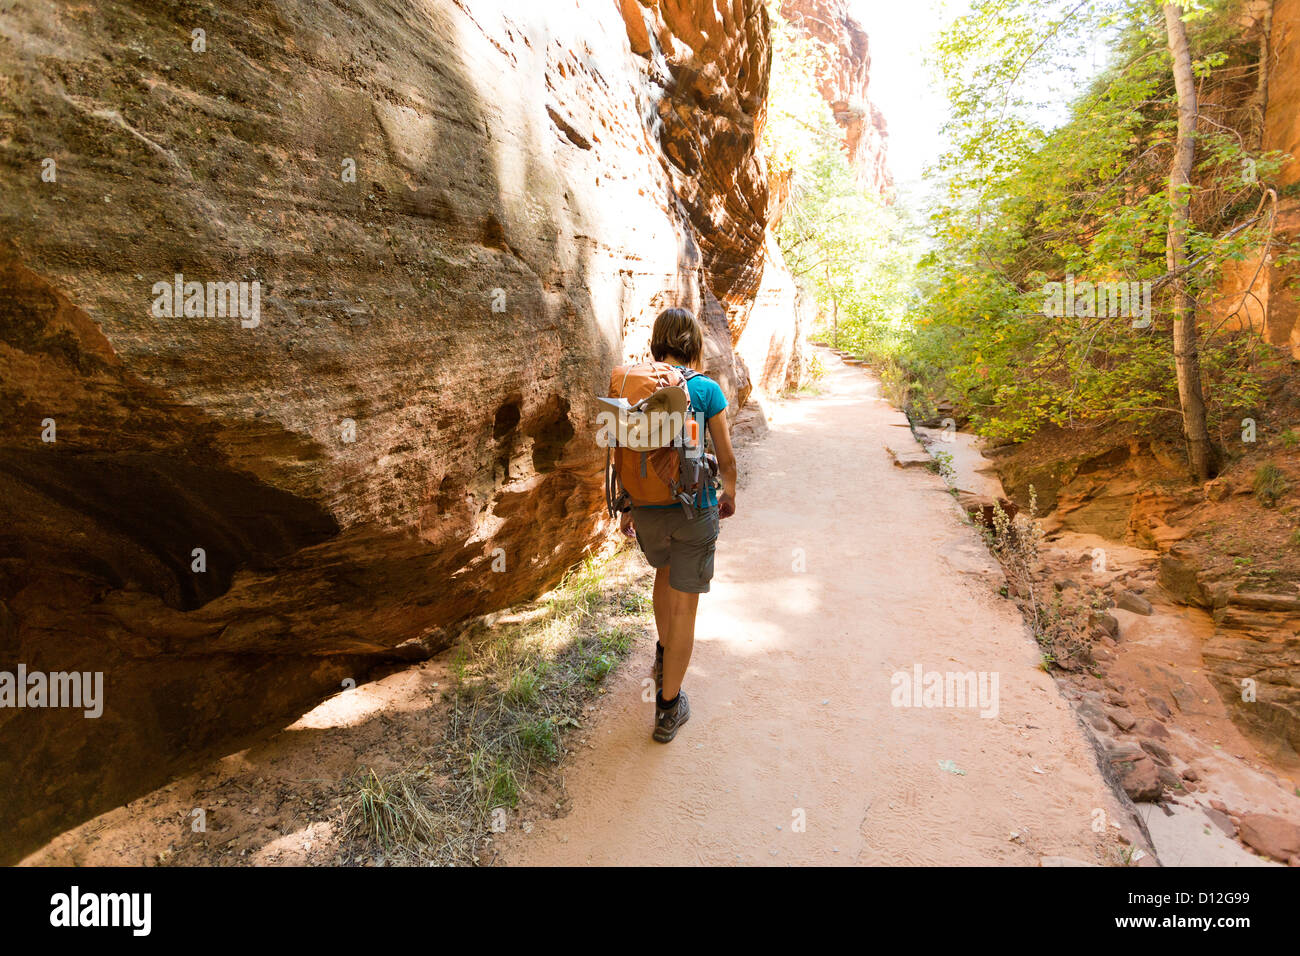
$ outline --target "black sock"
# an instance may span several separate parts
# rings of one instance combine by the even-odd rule
[[[669,700],[665,700],[660,691],[657,695],[657,705],[659,709],[664,710],[672,709],[677,704],[680,694]]]

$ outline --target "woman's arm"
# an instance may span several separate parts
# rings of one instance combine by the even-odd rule
[[[735,513],[735,500],[737,477],[737,465],[733,447],[731,441],[725,409],[708,420],[708,432],[712,437],[718,461],[723,490],[719,503],[719,518],[729,517]]]

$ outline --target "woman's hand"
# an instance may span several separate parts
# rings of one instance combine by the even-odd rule
[[[629,537],[635,537],[635,529],[631,511],[620,512],[620,531],[625,535]]]
[[[725,409],[708,420],[708,432],[712,437],[716,451],[719,468],[719,475],[722,485],[718,513],[720,520],[734,515],[736,510],[735,495],[738,477],[737,463],[731,440],[728,422]]]

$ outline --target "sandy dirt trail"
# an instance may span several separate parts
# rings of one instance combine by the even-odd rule
[[[887,449],[918,450],[902,415],[881,399],[875,379],[823,352],[829,368],[821,395],[778,405],[769,436],[746,454],[737,515],[723,523],[712,591],[701,600],[694,658],[684,686],[691,698],[692,718],[671,745],[651,741],[653,704],[642,698],[653,643],[641,646],[620,673],[566,776],[570,808],[562,818],[530,820],[529,833],[512,826],[498,864],[1036,864],[1046,855],[1103,863],[1113,860],[1114,831],[1094,832],[1097,809],[1112,817],[1116,806],[1078,725],[1050,677],[1037,669],[1039,654],[1014,605],[996,594],[1000,575],[936,474],[894,466]],[[904,708],[891,705],[891,675],[920,665],[924,671],[997,673],[997,716],[983,718],[978,707]]]

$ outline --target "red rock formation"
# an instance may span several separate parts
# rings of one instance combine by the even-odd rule
[[[1262,266],[1257,255],[1240,262],[1224,264],[1219,298],[1211,304],[1206,324],[1210,328],[1259,330],[1271,344],[1288,348],[1294,358],[1300,359],[1300,297],[1294,293],[1300,270],[1295,264],[1274,265],[1275,252]],[[1276,150],[1300,158],[1300,0],[1271,0],[1271,22],[1264,18],[1265,2],[1255,0],[1243,9],[1243,36],[1256,40],[1268,26],[1269,66],[1261,146],[1265,150]],[[1296,183],[1300,181],[1300,162],[1288,162],[1278,176],[1279,197],[1272,228],[1279,247],[1300,237],[1300,200],[1296,196]]]
[[[68,711],[0,709],[0,863],[55,831],[148,789],[194,760],[306,705],[381,662],[424,656],[446,644],[458,621],[539,593],[601,534],[601,454],[592,441],[596,395],[611,365],[638,347],[654,314],[667,303],[697,307],[709,325],[709,367],[735,398],[751,388],[728,322],[745,314],[761,280],[767,188],[754,145],[768,74],[767,16],[760,2],[517,4],[507,0],[332,4],[239,1],[206,7],[113,0],[77,5],[33,1],[0,10],[0,354],[0,491],[10,512],[0,538],[0,666],[105,672],[106,712],[96,721]],[[154,308],[176,275],[202,283],[259,283],[256,321],[202,306],[170,317]]]
[[[755,388],[767,394],[776,394],[799,385],[804,340],[807,333],[807,323],[802,302],[793,277],[786,267],[779,247],[774,237],[769,237],[761,282],[748,320],[736,343],[736,351],[749,370]]]
[[[1258,461],[1238,462],[1203,492],[1180,487],[1187,472],[1180,448],[1172,443],[1120,437],[1123,430],[1088,437],[1045,428],[1026,442],[993,451],[1007,493],[1023,504],[1033,488],[1046,526],[1148,549],[1159,554],[1158,581],[1167,596],[1178,603],[1204,608],[1213,615],[1213,632],[1201,647],[1205,675],[1221,695],[1234,722],[1254,736],[1261,750],[1287,766],[1300,754],[1300,693],[1292,676],[1300,671],[1300,598],[1286,582],[1295,572],[1274,565],[1266,586],[1214,540],[1217,533],[1232,527],[1252,536],[1260,548],[1291,533],[1288,520],[1272,509],[1263,509],[1252,492],[1251,478]]]
[[[622,0],[621,7],[632,49],[645,59],[654,116],[651,123],[665,168],[696,232],[712,292],[731,315],[747,309],[757,288],[761,269],[767,199],[767,180],[756,149],[770,70],[769,23],[761,0],[732,0],[714,5],[678,0]],[[762,43],[753,42],[754,33],[764,38]]]
[[[1213,568],[1201,550],[1172,550],[1161,562],[1162,583],[1183,600],[1210,608],[1215,616],[1215,635],[1204,647],[1205,667],[1237,722],[1271,745],[1283,745],[1292,761],[1300,751],[1300,694],[1294,675],[1300,671],[1300,602],[1291,594],[1265,595],[1237,588],[1237,575]],[[1296,195],[1300,176],[1300,146],[1300,0],[1254,0],[1242,7],[1243,37],[1257,44],[1266,30],[1269,68],[1260,147],[1292,155],[1277,177],[1278,197],[1272,231],[1278,249],[1300,237],[1300,201]],[[1293,262],[1278,266],[1276,248],[1261,263],[1259,255],[1225,266],[1220,298],[1212,304],[1205,324],[1212,328],[1258,330],[1265,340],[1300,359],[1300,296],[1296,292],[1300,269]],[[1232,468],[1210,489],[1215,498],[1250,494],[1249,480],[1230,473]],[[1243,682],[1250,680],[1257,686],[1251,700],[1243,700]],[[1197,515],[1202,525],[1219,518],[1216,514]],[[1267,423],[1269,428],[1287,427],[1290,421]],[[1210,501],[1203,508],[1211,512],[1216,506]]]
[[[779,13],[827,49],[827,68],[819,78],[820,90],[844,131],[846,152],[862,189],[889,198],[892,194],[892,181],[886,162],[886,129],[883,117],[867,96],[870,66],[867,34],[848,13],[844,0],[784,0]],[[798,385],[803,366],[802,353],[809,323],[801,314],[808,305],[802,301],[795,280],[786,267],[770,229],[780,217],[790,192],[791,180],[787,174],[769,181],[766,216],[769,226],[760,280],[747,310],[731,310],[728,323],[736,353],[747,367],[754,389],[772,395]]]
[[[893,181],[887,165],[887,126],[883,115],[871,101],[869,95],[871,57],[867,33],[849,13],[846,0],[782,0],[780,14],[798,29],[827,47],[827,68],[819,78],[821,93],[830,105],[839,124],[844,130],[844,139],[850,162],[865,190],[887,198],[892,195]]]

